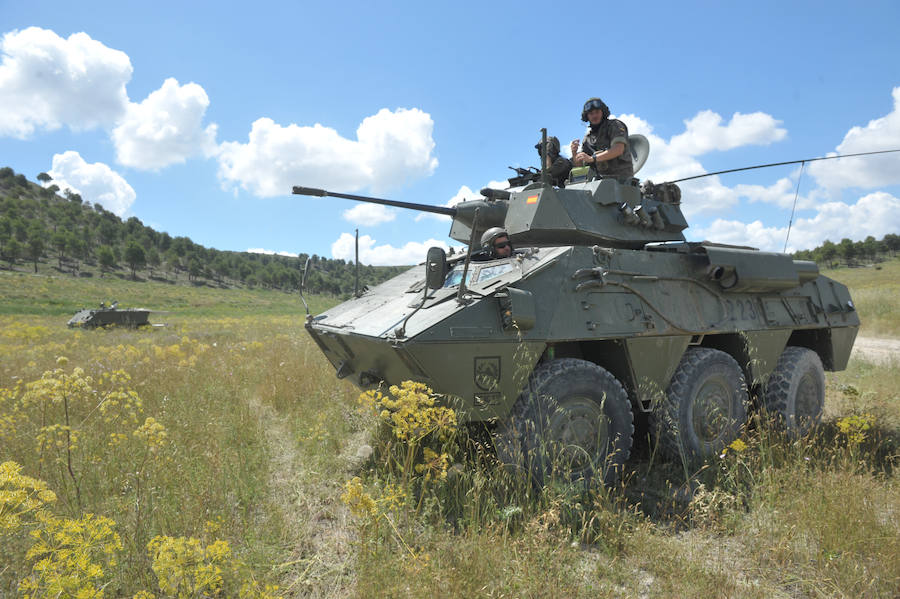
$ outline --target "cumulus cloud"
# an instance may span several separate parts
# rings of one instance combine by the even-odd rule
[[[359,259],[361,264],[378,265],[389,265],[393,266],[418,264],[425,260],[429,247],[438,246],[446,251],[450,248],[446,242],[430,239],[423,242],[409,242],[401,247],[395,247],[389,244],[378,245],[375,239],[367,235],[360,235],[359,240]],[[353,261],[355,257],[355,236],[349,233],[344,233],[331,245],[332,258]]]
[[[717,113],[706,110],[685,121],[685,131],[666,140],[654,133],[652,125],[636,115],[628,114],[617,117],[627,123],[630,133],[645,135],[650,143],[650,154],[640,173],[641,179],[659,182],[675,180],[705,173],[706,169],[696,157],[709,152],[728,150],[747,145],[766,145],[783,139],[788,131],[778,126],[782,123],[767,114],[759,112],[748,114],[735,113],[727,124],[723,124],[724,119]],[[681,205],[687,217],[699,214],[725,213],[737,205],[741,195],[759,199],[772,197],[773,193],[747,186],[737,191],[722,184],[718,176],[713,176],[679,184],[684,194],[691,200]]]
[[[855,157],[810,163],[810,171],[820,185],[830,191],[851,187],[867,189],[889,185],[900,184],[900,152],[875,156]],[[900,149],[900,87],[896,87],[892,90],[893,110],[884,117],[872,120],[865,126],[855,126],[848,131],[843,140],[837,147],[837,152],[827,155],[847,154],[886,150]]]
[[[817,247],[826,239],[837,241],[844,238],[859,240],[871,235],[877,239],[900,230],[900,199],[884,192],[875,192],[862,197],[854,204],[839,202],[829,202],[821,205],[816,215],[810,218],[798,218],[791,228],[787,252]],[[788,227],[766,227],[759,221],[748,223],[718,219],[705,229],[693,229],[693,237],[713,239],[717,242],[754,246],[766,251],[783,251]]]
[[[84,33],[74,33],[65,40],[52,31],[34,27],[19,31],[13,31],[4,35],[0,44],[0,134],[25,139],[37,129],[53,130],[65,126],[78,130],[111,125],[124,114],[128,103],[125,87],[132,74],[130,59],[125,53],[107,47]]]
[[[375,226],[387,222],[393,221],[396,217],[396,210],[380,204],[375,204],[363,203],[346,210],[342,213],[342,217],[349,222],[360,225]]]
[[[47,173],[54,179],[46,185],[57,184],[62,190],[69,189],[80,194],[83,200],[101,204],[106,209],[120,216],[125,214],[136,198],[136,193],[123,177],[111,169],[108,165],[101,163],[87,163],[76,151],[68,151],[62,154],[53,155],[52,167]]]
[[[671,151],[690,156],[698,156],[714,150],[723,151],[747,145],[768,145],[784,138],[788,132],[779,126],[781,122],[762,112],[747,114],[735,113],[726,125],[722,125],[723,118],[718,114],[709,110],[704,110],[685,122],[685,132],[672,137],[669,143]]]
[[[356,132],[356,140],[341,137],[334,129],[317,124],[311,127],[293,124],[284,127],[265,117],[253,122],[247,143],[225,142],[219,147],[219,175],[226,188],[242,188],[260,197],[286,195],[293,185],[300,184],[346,192],[368,187],[376,191],[399,187],[411,180],[430,175],[439,163],[432,153],[435,145],[432,136],[434,123],[430,116],[421,110],[400,108],[395,111],[384,109],[362,121]]]
[[[212,124],[203,129],[202,121],[210,102],[204,89],[194,82],[182,86],[173,78],[168,78],[159,89],[153,92],[141,103],[130,103],[123,118],[112,131],[112,139],[116,147],[117,161],[124,165],[140,169],[155,170],[176,163],[184,163],[188,157],[200,155],[209,156],[215,153],[216,124]]]

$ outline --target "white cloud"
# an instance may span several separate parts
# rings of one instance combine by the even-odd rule
[[[387,222],[393,221],[396,217],[396,210],[383,205],[377,204],[362,203],[350,209],[346,210],[342,213],[342,217],[349,222],[360,225],[375,226]]]
[[[317,124],[311,127],[293,124],[284,127],[267,118],[261,118],[253,123],[247,143],[225,142],[219,146],[219,176],[226,188],[240,187],[260,197],[286,195],[295,184],[346,192],[368,187],[376,191],[401,186],[406,182],[432,174],[439,162],[432,155],[435,143],[432,138],[433,121],[429,115],[418,109],[400,109],[394,112],[384,109],[362,121],[357,130],[357,140],[344,139],[334,129]]]
[[[747,145],[768,145],[785,137],[788,131],[777,126],[782,122],[763,112],[748,114],[735,113],[727,125],[722,126],[722,117],[713,111],[705,110],[685,122],[686,128],[685,132],[671,138],[669,145],[673,152],[690,156],[698,156],[714,150],[723,151]]]
[[[868,189],[889,185],[900,184],[900,152],[882,155],[848,158],[814,162],[808,166],[819,185],[831,191],[849,187]],[[869,121],[865,127],[857,126],[850,129],[837,149],[838,154],[846,154],[885,150],[900,149],[900,87],[895,87],[892,92],[894,104],[891,112],[883,117]]]
[[[629,114],[618,117],[628,125],[630,134],[643,134],[651,144],[649,156],[639,175],[643,179],[657,182],[670,181],[702,174],[707,172],[696,156],[713,151],[721,151],[748,145],[766,145],[784,138],[787,132],[778,126],[780,122],[769,115],[759,112],[748,114],[735,113],[726,125],[722,125],[723,118],[715,112],[706,110],[685,121],[685,131],[672,137],[667,141],[654,133],[652,125],[638,116]],[[685,201],[681,207],[688,218],[700,214],[719,214],[726,213],[737,205],[741,195],[755,200],[772,199],[777,195],[777,190],[758,189],[753,186],[743,186],[733,189],[723,185],[717,175],[692,181],[680,183]]]
[[[65,126],[78,130],[111,125],[124,113],[128,102],[125,86],[132,76],[132,67],[128,56],[123,52],[109,48],[84,33],[75,33],[65,40],[52,31],[34,27],[19,31],[13,31],[4,35],[0,44],[0,135],[27,138],[37,129],[53,130]]]
[[[799,218],[792,226],[787,250],[811,249],[820,245],[826,238],[836,242],[844,238],[861,240],[870,235],[877,239],[900,230],[900,199],[884,192],[875,192],[862,197],[854,204],[850,205],[843,202],[830,202],[821,205],[817,214],[811,218]],[[766,227],[759,221],[748,223],[718,219],[705,229],[692,229],[695,239],[709,238],[717,242],[752,246],[767,251],[783,251],[787,227]]]
[[[359,240],[359,258],[361,264],[382,265],[411,265],[420,263],[425,260],[427,251],[430,247],[437,246],[447,251],[449,247],[447,243],[433,239],[429,239],[423,242],[409,242],[401,247],[395,247],[389,244],[383,245],[376,245],[376,240],[367,235],[360,235]],[[344,233],[331,245],[332,258],[353,261],[355,257],[355,236],[349,233]]]
[[[260,248],[248,248],[245,252],[251,253],[271,255],[275,255],[291,257],[298,257],[299,254],[285,251],[279,251],[271,250]]]
[[[62,191],[68,188],[81,195],[83,200],[101,204],[106,209],[121,217],[125,214],[136,198],[136,193],[123,177],[103,163],[86,163],[77,151],[68,151],[62,154],[53,155],[52,167],[47,173],[54,179],[46,185],[57,184]]]
[[[117,161],[124,165],[147,170],[154,170],[176,163],[184,163],[188,157],[200,155],[211,156],[215,151],[216,125],[212,124],[203,129],[202,121],[209,103],[208,96],[200,85],[192,82],[182,86],[173,78],[168,78],[159,89],[153,92],[141,103],[130,103],[124,117],[116,126],[111,135],[116,148]]]

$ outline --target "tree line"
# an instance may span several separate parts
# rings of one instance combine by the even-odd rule
[[[216,250],[194,243],[189,237],[173,236],[144,225],[137,217],[122,219],[99,204],[85,201],[79,195],[67,189],[61,193],[48,174],[40,173],[37,177],[46,187],[30,181],[7,166],[0,170],[0,259],[13,269],[17,264],[31,264],[35,272],[48,267],[77,276],[89,276],[99,271],[101,276],[113,275],[164,280],[172,282],[213,283],[222,286],[243,286],[290,290],[299,288],[307,260],[311,265],[306,288],[312,293],[346,296],[355,292],[355,263],[302,253],[297,257]],[[381,267],[359,265],[359,286],[373,286],[401,272],[407,267]]]
[[[795,259],[814,261],[821,266],[832,268],[840,265],[853,266],[876,263],[895,256],[900,248],[900,235],[894,234],[887,234],[881,240],[877,240],[872,236],[867,236],[864,240],[855,242],[847,237],[837,243],[827,240],[814,249],[798,251],[793,254]]]

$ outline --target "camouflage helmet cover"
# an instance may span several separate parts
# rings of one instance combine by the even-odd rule
[[[549,156],[554,157],[559,155],[561,146],[558,138],[554,136],[547,137],[547,152]],[[540,155],[540,147],[541,143],[540,141],[534,146]]]
[[[495,239],[501,236],[508,236],[507,231],[502,227],[492,227],[484,232],[481,237],[481,246],[484,248],[490,248],[492,245]]]
[[[581,116],[581,120],[588,123],[588,119],[587,115],[589,111],[595,108],[602,109],[604,120],[610,117],[610,110],[603,100],[597,97],[591,97],[584,104]]]

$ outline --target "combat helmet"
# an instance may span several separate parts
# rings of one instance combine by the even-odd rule
[[[610,114],[610,110],[603,100],[597,97],[591,97],[585,103],[581,115],[581,120],[584,122],[588,122],[588,112],[593,109],[598,108],[602,110],[605,119],[609,118]]]
[[[481,243],[482,248],[492,253],[493,253],[493,242],[499,237],[504,236],[508,237],[508,233],[505,228],[497,226],[488,229],[482,234]]]
[[[558,138],[554,136],[547,137],[547,154],[552,158],[559,156],[561,146]],[[534,146],[540,156],[541,153],[541,143],[540,141]]]

